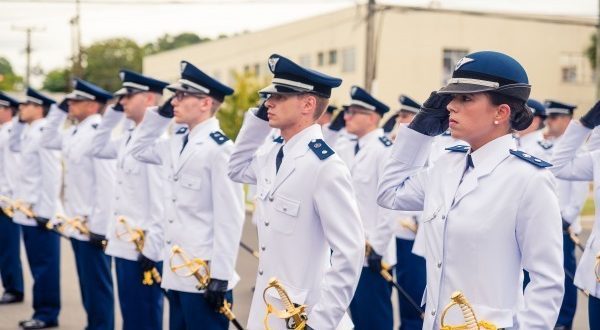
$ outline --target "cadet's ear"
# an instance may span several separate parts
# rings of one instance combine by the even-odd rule
[[[316,110],[316,105],[317,103],[316,96],[309,94],[304,96],[302,99],[302,114],[308,114],[312,115]]]
[[[503,123],[509,121],[511,116],[511,109],[509,105],[507,104],[502,104],[498,106],[497,105],[496,115],[494,119],[495,122]]]

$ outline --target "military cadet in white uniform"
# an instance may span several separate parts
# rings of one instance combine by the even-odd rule
[[[566,131],[553,148],[553,161],[554,165],[551,169],[558,179],[577,181],[593,181],[595,188],[594,198],[597,206],[599,198],[598,189],[600,174],[598,144],[600,137],[600,101],[578,121],[572,120]],[[596,217],[592,231],[586,243],[585,248],[576,270],[574,282],[576,286],[589,294],[588,308],[589,324],[589,329],[600,329],[600,213],[596,213]],[[580,149],[592,132],[587,151],[580,151]]]
[[[432,94],[407,129],[400,131],[379,186],[379,204],[389,208],[407,210],[424,210],[420,227],[427,266],[426,312],[423,329],[439,329],[442,324],[463,324],[467,323],[459,309],[450,310],[442,321],[443,310],[455,291],[461,291],[470,302],[478,321],[486,321],[498,328],[531,329],[552,329],[555,324],[563,294],[562,244],[560,212],[552,174],[542,167],[551,166],[544,161],[516,150],[511,130],[522,130],[531,124],[532,114],[525,104],[531,88],[525,71],[517,61],[501,52],[484,51],[470,54],[459,61],[447,86]],[[434,136],[446,131],[449,126],[454,137],[465,140],[471,145],[451,148],[432,167],[424,168]],[[522,268],[530,272],[531,281],[523,294],[521,276]]]
[[[589,185],[588,181],[570,181],[557,179],[556,188],[558,195],[563,227],[563,260],[565,272],[565,292],[555,330],[571,329],[577,306],[577,289],[573,283],[573,276],[576,270],[575,244],[570,235],[577,235],[581,230],[579,214],[588,195]],[[547,113],[545,133],[539,131],[523,136],[520,149],[532,155],[542,159],[551,159],[555,144],[560,140],[573,116],[574,106],[554,101],[546,101],[545,105],[533,103],[531,99],[527,101],[529,107],[535,109],[534,113]],[[525,283],[528,283],[528,274],[526,274]],[[530,136],[537,137],[536,139],[527,138]],[[544,110],[539,110],[540,105]]]
[[[100,113],[108,101],[112,98],[112,94],[93,84],[77,79],[74,83],[74,89],[59,106],[53,104],[47,117],[47,124],[42,133],[42,144],[45,148],[62,151],[64,167],[64,196],[63,201],[65,216],[70,219],[81,218],[84,229],[68,227],[77,267],[83,305],[87,315],[87,329],[114,329],[114,299],[110,257],[104,253],[105,238],[112,204],[115,166],[115,160],[94,158],[91,154],[92,141],[102,117]],[[62,130],[67,116],[78,122],[66,130]]]
[[[163,191],[165,182],[160,166],[142,163],[126,153],[126,148],[137,129],[133,128],[119,140],[111,141],[111,133],[125,115],[137,125],[141,122],[148,107],[158,105],[162,95],[162,91],[167,83],[127,70],[121,70],[122,88],[114,94],[120,98],[118,105],[108,107],[92,141],[92,150],[95,157],[106,159],[116,159],[117,164],[113,211],[108,228],[106,253],[114,257],[117,278],[118,294],[124,329],[162,329],[163,297],[159,282],[148,286],[142,283],[144,273],[154,268],[161,269],[163,238],[162,227],[165,198]],[[143,251],[138,252],[134,243],[130,241],[132,235],[123,235],[126,231],[125,225],[118,220],[124,218],[131,230],[138,229],[144,232]]]
[[[392,287],[383,277],[380,273],[382,269],[382,261],[391,266],[395,265],[396,261],[394,233],[394,212],[390,210],[379,207],[376,200],[378,179],[382,173],[385,162],[388,158],[390,148],[392,143],[384,134],[383,129],[377,127],[385,113],[389,111],[389,107],[358,86],[353,86],[350,93],[351,101],[349,107],[344,113],[347,132],[356,135],[357,139],[353,145],[345,144],[335,149],[350,170],[353,185],[356,193],[359,210],[365,231],[365,238],[369,247],[356,292],[350,305],[350,310],[355,329],[393,329],[393,311],[391,301]]]
[[[21,230],[19,225],[13,222],[11,216],[7,215],[4,211],[0,210],[0,270],[1,280],[4,290],[3,294],[0,298],[0,305],[22,302],[24,291],[22,268],[20,256],[20,252]],[[20,155],[9,150],[9,136],[15,121],[19,119],[15,115],[19,106],[19,102],[13,98],[0,91],[0,195],[11,200],[14,198],[15,189],[18,184],[17,179],[20,166]],[[9,205],[3,203],[2,207],[9,207]]]
[[[17,211],[13,218],[15,223],[22,225],[23,239],[27,256],[34,281],[33,288],[33,303],[34,313],[31,319],[20,322],[20,326],[25,329],[39,329],[57,326],[60,307],[60,238],[58,234],[47,229],[47,223],[57,213],[61,179],[59,154],[55,151],[49,150],[42,147],[41,142],[43,131],[46,121],[44,117],[55,102],[51,99],[28,87],[25,101],[20,108],[19,120],[14,126],[11,132],[9,144],[12,151],[21,153],[21,165],[17,180],[18,184],[15,190],[15,200],[22,202],[23,208],[33,211],[34,218],[28,218],[23,212]]]
[[[396,111],[396,113],[389,117],[382,127],[387,136],[393,141],[396,137],[397,131],[400,127],[405,127],[409,123],[410,123],[420,108],[420,104],[408,96],[403,94],[401,94],[398,100],[400,104],[400,109]]]
[[[269,59],[269,66],[274,75],[272,84],[260,92],[271,95],[261,107],[247,112],[229,164],[230,176],[234,181],[257,184],[258,235],[260,247],[260,255],[256,285],[249,316],[248,330],[264,329],[265,305],[263,301],[263,291],[272,277],[276,277],[287,291],[293,304],[307,304],[308,327],[314,329],[352,329],[346,312],[357,285],[365,254],[365,240],[349,172],[343,162],[323,140],[321,127],[314,123],[326,108],[332,88],[340,86],[341,80],[301,67],[281,55],[272,55]],[[284,143],[277,143],[257,155],[257,151],[272,127],[280,128]],[[267,299],[278,309],[284,308],[275,289],[267,292]],[[286,321],[270,317],[272,329],[286,329]]]
[[[159,108],[148,110],[137,132],[128,146],[128,151],[138,160],[146,163],[163,165],[164,170],[168,173],[169,196],[165,199],[165,246],[162,259],[169,260],[174,246],[180,247],[189,258],[199,258],[209,263],[210,279],[206,289],[199,290],[195,287],[198,283],[194,277],[179,277],[177,273],[168,267],[164,267],[162,287],[168,290],[170,313],[169,328],[173,330],[210,329],[228,330],[229,320],[218,311],[225,301],[232,302],[232,289],[240,278],[234,271],[245,214],[242,185],[234,182],[227,176],[227,164],[234,145],[222,132],[215,115],[225,97],[232,94],[233,90],[210,77],[190,63],[181,61],[181,80],[166,87],[176,95]],[[187,124],[189,132],[175,135],[168,140],[157,141],[175,116],[176,124]],[[178,256],[173,256],[173,265],[183,264],[184,260]]]

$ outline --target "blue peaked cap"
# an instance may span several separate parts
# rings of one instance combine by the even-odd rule
[[[74,87],[73,91],[64,97],[71,100],[85,100],[94,101],[100,103],[105,103],[109,100],[113,98],[113,95],[109,92],[96,85],[81,79],[74,79]]]
[[[407,112],[417,113],[420,109],[421,108],[421,104],[420,104],[408,96],[403,94],[399,97],[399,102],[401,106],[399,110],[402,111],[409,111]]]
[[[482,51],[470,54],[459,60],[447,85],[439,90],[439,94],[463,94],[485,92],[493,92],[515,98],[524,102],[526,102],[529,96],[531,88],[526,71],[515,59],[503,53],[491,51]]]
[[[529,99],[526,104],[532,112],[534,116],[538,116],[544,118],[548,117],[547,116],[546,109],[544,105],[540,102],[534,99]]]
[[[19,104],[19,101],[2,92],[0,92],[0,106],[9,107],[18,108]]]
[[[546,108],[546,111],[548,115],[553,114],[560,114],[573,115],[574,111],[575,110],[577,106],[570,104],[565,103],[552,100],[546,100],[544,104]]]
[[[54,100],[42,94],[36,90],[30,87],[28,87],[26,93],[26,99],[24,103],[33,103],[41,106],[48,107],[57,102],[54,101]]]
[[[368,110],[374,111],[382,116],[389,111],[389,107],[380,101],[375,98],[365,90],[358,86],[353,86],[350,93],[351,99],[351,105],[355,106],[359,106]]]
[[[274,76],[271,84],[258,92],[262,94],[302,93],[313,93],[322,97],[330,98],[332,89],[341,85],[342,80],[301,66],[286,58],[278,54],[274,54],[269,57],[268,62],[269,67]]]
[[[180,65],[181,67],[181,78],[175,83],[168,85],[167,88],[172,91],[181,91],[190,93],[203,94],[208,95],[218,100],[219,102],[223,102],[225,96],[233,94],[234,90],[209,76],[192,64],[186,61],[181,61]]]
[[[122,88],[116,92],[115,91],[115,96],[121,96],[137,92],[153,92],[161,94],[163,90],[169,83],[162,81],[149,77],[143,75],[136,72],[125,69],[120,71],[120,77],[122,81]]]

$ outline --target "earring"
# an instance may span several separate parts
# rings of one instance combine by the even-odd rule
[[[497,125],[500,123],[498,121],[494,121],[494,124]]]

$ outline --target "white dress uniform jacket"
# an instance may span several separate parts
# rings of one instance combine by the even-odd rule
[[[139,255],[133,243],[125,241],[117,237],[117,233],[122,233],[126,230],[117,221],[117,217],[124,216],[131,227],[142,229],[145,233],[145,241],[142,253],[148,258],[155,261],[162,261],[163,233],[162,229],[164,196],[163,191],[163,185],[165,181],[160,174],[161,169],[159,166],[142,163],[126,153],[126,147],[130,140],[132,135],[136,134],[137,128],[130,131],[117,140],[111,140],[111,132],[116,127],[123,117],[123,113],[114,110],[110,105],[107,109],[92,141],[92,152],[95,157],[105,159],[117,159],[116,182],[114,193],[113,210],[106,237],[108,241],[106,252],[109,255],[133,261],[137,260]]]
[[[94,158],[91,154],[92,141],[102,118],[100,114],[91,115],[81,122],[65,130],[61,129],[68,115],[54,104],[47,117],[47,124],[43,131],[42,138],[42,146],[49,149],[62,151],[64,168],[63,203],[66,216],[72,218],[78,216],[86,220],[86,225],[90,231],[97,234],[106,235],[109,221],[112,217],[110,212],[113,200],[114,176],[116,162],[114,160]],[[76,230],[70,230],[70,236],[80,240],[89,240],[88,236],[82,234]]]
[[[575,234],[581,232],[581,227],[579,214],[588,195],[589,190],[589,186],[588,182],[582,181],[573,181],[558,179],[556,181],[558,198],[561,212],[561,216],[564,221],[572,225],[570,227]],[[554,147],[562,137],[550,140],[545,140],[541,131],[536,131],[521,138],[521,145],[520,149],[532,155],[542,159],[548,160],[552,159]],[[583,152],[585,147],[581,147],[578,152]],[[532,134],[536,139],[527,138]]]
[[[280,280],[295,304],[308,304],[308,324],[315,329],[348,329],[353,328],[346,312],[357,286],[364,259],[365,247],[364,234],[348,169],[336,154],[321,160],[309,146],[310,144],[324,155],[332,152],[327,146],[315,140],[323,138],[320,125],[315,124],[298,133],[283,145],[284,156],[280,169],[276,174],[276,155],[282,145],[278,143],[260,153],[256,153],[270,129],[267,122],[259,119],[249,110],[237,139],[229,165],[229,175],[234,181],[257,184],[258,233],[260,248],[259,269],[248,324],[250,330],[264,329],[263,318],[266,312],[262,294],[270,278],[275,277]],[[283,308],[276,293],[271,290],[268,299],[279,309]],[[284,321],[271,317],[272,329],[286,329]]]
[[[558,178],[566,180],[583,181],[588,181],[593,180],[595,189],[594,196],[596,206],[598,209],[600,198],[600,157],[600,150],[596,148],[582,153],[577,154],[577,151],[592,131],[582,125],[578,122],[572,121],[561,139],[554,148],[553,162],[554,166],[551,170]],[[600,284],[597,280],[595,274],[595,269],[596,257],[600,252],[600,213],[596,211],[596,219],[589,238],[586,243],[585,249],[579,262],[575,276],[574,284],[578,287],[596,298],[600,298]],[[590,142],[600,139],[600,128],[595,128],[593,132]]]
[[[0,127],[0,194],[11,199],[14,198],[14,192],[19,183],[17,180],[19,175],[21,155],[10,150],[9,145],[9,137],[14,125],[18,118],[15,116],[11,121],[7,122]]]
[[[188,142],[182,152],[184,134],[176,134],[169,139],[156,142],[172,120],[160,116],[154,108],[146,112],[144,119],[128,146],[128,151],[138,160],[146,163],[162,165],[168,176],[169,194],[166,198],[164,231],[165,245],[162,259],[169,260],[173,246],[178,244],[191,258],[200,258],[209,262],[211,278],[229,281],[229,289],[233,288],[239,279],[234,269],[237,257],[245,213],[242,185],[234,182],[227,176],[227,165],[234,144],[220,133],[219,121],[213,117],[198,125],[189,133]],[[168,267],[164,267],[162,288],[193,293],[199,292],[195,287],[197,280],[192,277],[183,278],[178,276]],[[175,258],[174,264],[183,264],[182,258]]]
[[[512,137],[508,135],[493,140],[472,153],[474,167],[466,170],[467,156],[464,152],[450,152],[442,156],[433,167],[423,169],[433,138],[408,129],[400,132],[379,186],[379,204],[388,208],[408,210],[423,210],[423,219],[420,229],[424,245],[427,271],[426,310],[423,329],[439,329],[441,312],[455,290],[462,291],[471,303],[478,319],[490,321],[500,328],[527,329],[552,329],[556,322],[564,291],[563,282],[562,242],[560,214],[552,174],[510,154],[508,150],[517,149]],[[461,313],[449,313],[446,319],[448,324],[464,324]],[[530,272],[531,280],[524,294],[522,288],[522,267]]]
[[[382,175],[386,161],[389,157],[390,148],[393,143],[384,136],[383,129],[376,129],[359,139],[353,144],[344,143],[335,149],[350,171],[362,222],[364,227],[367,243],[371,245],[376,252],[383,256],[383,260],[390,265],[394,265],[396,261],[396,248],[394,231],[397,221],[395,211],[380,207],[377,203],[377,190],[378,180]],[[355,155],[355,143],[359,143],[359,151]]]
[[[10,134],[9,143],[11,151],[21,153],[21,165],[17,179],[18,184],[15,190],[14,198],[30,205],[35,215],[52,220],[58,208],[61,179],[59,154],[55,151],[44,149],[41,144],[42,132],[47,120],[43,118],[27,124],[16,122]],[[16,212],[13,221],[21,225],[36,226],[36,220],[27,218],[22,212]]]

